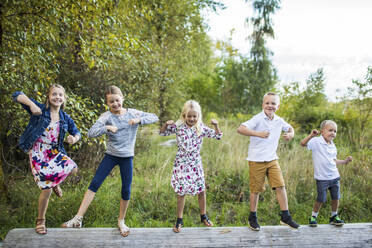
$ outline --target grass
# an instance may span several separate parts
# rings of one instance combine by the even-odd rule
[[[207,213],[216,226],[246,226],[249,210],[249,183],[248,164],[246,160],[249,138],[237,134],[236,129],[239,124],[221,120],[221,128],[224,132],[223,140],[205,139],[201,153],[205,173],[207,192]],[[159,144],[174,137],[160,137],[155,129],[144,128],[139,131],[134,162],[134,173],[130,206],[127,214],[126,223],[131,227],[172,227],[176,218],[176,197],[170,184],[172,167],[177,148],[160,146]],[[306,135],[297,134],[293,141],[288,143],[281,141],[278,149],[279,161],[286,184],[290,211],[294,219],[301,224],[307,225],[316,194],[311,153],[299,145],[299,141]],[[369,194],[372,190],[371,151],[367,149],[352,153],[347,146],[337,147],[340,160],[351,154],[355,160],[350,165],[340,165],[342,199],[339,208],[340,215],[347,222],[372,222],[372,199]],[[33,228],[37,214],[37,199],[40,191],[34,182],[31,172],[21,175],[13,174],[7,178],[8,189],[6,197],[2,195],[0,203],[0,239],[4,239],[7,232],[13,228],[20,227]],[[78,176],[71,176],[61,185],[65,195],[60,199],[52,195],[47,213],[47,227],[59,227],[61,223],[73,217],[78,208],[102,155],[100,154],[93,157],[86,156],[79,164],[80,170]],[[102,185],[84,218],[84,227],[116,227],[119,208],[121,182],[119,169],[116,167]],[[276,200],[275,192],[266,187],[266,191],[259,196],[258,217],[261,225],[279,225],[279,207]],[[184,226],[201,226],[197,197],[186,197],[184,213]],[[321,224],[328,223],[330,208],[329,199],[320,212],[318,220]],[[345,138],[339,136],[334,142],[341,141]]]

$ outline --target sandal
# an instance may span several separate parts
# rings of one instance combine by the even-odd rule
[[[36,221],[36,225],[35,230],[37,234],[43,235],[47,234],[47,230],[45,224],[45,219],[37,219]]]
[[[209,227],[213,226],[213,223],[211,222],[206,214],[202,214],[200,215],[201,217],[201,221],[204,225]]]
[[[127,237],[129,235],[130,231],[129,227],[125,225],[125,223],[124,219],[119,219],[118,222],[118,226],[120,233],[122,237]]]
[[[62,190],[59,185],[56,185],[56,186],[52,188],[54,193],[56,194],[56,196],[60,198],[60,196],[61,198],[63,194]]]
[[[183,223],[183,219],[181,218],[177,218],[176,224],[173,228],[173,230],[175,233],[179,233],[180,232],[183,225],[184,225]]]
[[[81,228],[82,226],[82,222],[83,218],[84,217],[80,216],[75,215],[72,219],[66,222],[61,225],[62,228]]]

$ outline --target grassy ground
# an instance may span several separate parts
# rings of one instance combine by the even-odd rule
[[[205,138],[202,151],[202,159],[206,176],[207,196],[207,212],[212,221],[218,226],[246,226],[249,212],[249,177],[246,158],[250,138],[236,134],[237,123],[221,122],[221,128],[224,132],[224,138],[220,141]],[[176,197],[170,185],[171,172],[177,146],[167,147],[158,144],[175,137],[160,137],[155,130],[141,129],[138,136],[134,168],[131,202],[127,215],[126,222],[130,227],[172,227],[175,221]],[[310,152],[300,146],[299,142],[305,135],[297,134],[294,140],[288,143],[281,141],[278,151],[279,160],[286,182],[290,212],[295,220],[301,224],[307,224],[316,195],[311,156]],[[346,147],[338,147],[339,158],[342,159],[351,154],[355,159],[350,165],[340,165],[342,200],[341,198],[339,211],[345,222],[372,222],[372,199],[369,194],[372,190],[371,150],[363,150],[353,153]],[[10,229],[18,227],[33,227],[37,216],[37,199],[40,192],[33,180],[32,176],[30,172],[25,175],[13,175],[8,180],[8,198],[2,197],[0,204],[0,239],[3,239]],[[62,185],[64,192],[63,199],[52,195],[47,213],[47,227],[55,227],[74,216],[103,154],[99,155],[85,160],[85,163],[80,165],[80,170],[78,176],[70,176]],[[116,227],[119,205],[121,181],[118,168],[115,168],[100,188],[84,219],[84,227]],[[274,192],[267,187],[265,192],[259,196],[258,218],[261,225],[279,225],[279,209]],[[187,197],[184,213],[184,226],[201,226],[197,197]],[[330,208],[329,199],[320,212],[319,223],[328,223]],[[336,145],[344,137],[337,137],[335,141]]]

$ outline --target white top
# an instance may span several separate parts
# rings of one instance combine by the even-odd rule
[[[332,141],[330,145],[324,140],[323,136],[318,136],[320,137],[315,137],[311,139],[307,144],[307,148],[312,151],[312,155],[314,167],[314,178],[318,180],[332,180],[340,177],[335,160],[337,157],[337,148]]]
[[[262,138],[254,136],[250,136],[250,141],[247,160],[257,162],[267,162],[278,159],[276,152],[281,134],[282,130],[283,131],[287,132],[291,126],[280,117],[274,114],[274,118],[271,120],[263,111],[258,114],[254,116],[249,120],[241,124],[250,129],[256,131],[269,131],[270,135],[266,138]]]

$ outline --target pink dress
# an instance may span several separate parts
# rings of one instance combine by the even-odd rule
[[[204,173],[200,153],[204,136],[205,137],[214,138],[218,140],[222,138],[222,133],[216,134],[216,131],[202,124],[201,134],[198,137],[195,127],[189,127],[183,123],[177,127],[176,124],[167,126],[167,128],[164,133],[160,133],[160,135],[165,136],[175,133],[178,146],[178,149],[174,164],[172,176],[171,180],[171,184],[175,192],[179,195],[186,195],[184,194],[195,195],[205,191],[205,186]]]
[[[37,140],[34,144],[29,154],[31,168],[34,178],[40,189],[46,189],[51,188],[59,184],[71,173],[73,169],[77,167],[74,161],[64,154],[58,151],[57,149],[59,129],[59,120],[58,122],[50,123],[44,132]]]

